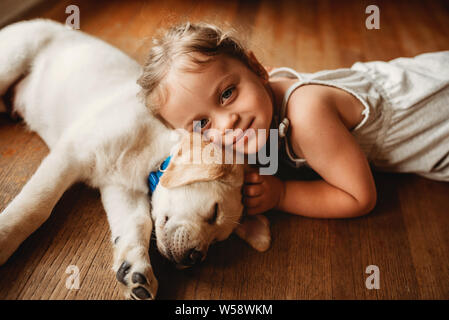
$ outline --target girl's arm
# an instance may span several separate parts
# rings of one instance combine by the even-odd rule
[[[315,181],[284,181],[284,192],[281,196],[280,201],[276,209],[287,212],[304,216],[316,218],[346,218],[357,217],[369,213],[374,207],[375,201],[363,203],[350,194],[334,186],[323,180]]]
[[[300,95],[298,89],[290,98],[287,117],[291,120],[291,133],[290,140],[293,146],[299,146],[310,167],[316,171],[324,180],[320,181],[284,181],[284,190],[278,205],[280,210],[312,217],[330,218],[349,217],[359,216],[367,213],[374,208],[377,197],[374,180],[366,157],[352,135],[341,120],[335,101],[331,95],[317,95],[312,91],[302,91]]]
[[[371,211],[376,203],[377,195],[374,180],[367,160],[357,143],[342,121],[332,96],[317,95],[314,91],[303,90],[297,95],[297,89],[289,99],[287,112],[287,116],[290,120],[290,142],[293,148],[298,150],[299,146],[310,167],[324,179],[316,181],[282,181],[273,176],[261,176],[254,172],[248,173],[245,178],[245,201],[249,214],[256,214],[274,208],[287,212],[310,217],[323,218],[345,218],[361,216]]]

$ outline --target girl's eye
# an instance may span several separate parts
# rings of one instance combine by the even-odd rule
[[[205,128],[209,122],[209,119],[205,118],[204,118],[199,121],[194,121],[196,122],[195,127],[194,129],[200,131],[201,131],[201,129]]]
[[[234,87],[231,87],[229,88],[224,91],[223,92],[221,96],[221,101],[223,104],[224,100],[229,99],[232,95],[232,94],[235,89]]]

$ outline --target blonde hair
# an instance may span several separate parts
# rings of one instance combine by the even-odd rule
[[[218,27],[214,25],[202,22],[195,24],[188,22],[170,28],[161,36],[157,38],[153,38],[153,44],[143,68],[143,73],[137,82],[142,88],[141,95],[144,100],[147,107],[156,115],[160,106],[164,104],[168,93],[164,84],[164,80],[169,72],[174,66],[179,67],[184,71],[194,72],[209,62],[216,56],[222,54],[226,54],[242,62],[259,76],[264,77],[264,74],[251,62],[250,53],[240,41],[232,35],[233,31],[225,32]],[[190,61],[194,63],[195,68],[188,68],[186,63],[181,66],[181,62],[183,57],[187,57]]]

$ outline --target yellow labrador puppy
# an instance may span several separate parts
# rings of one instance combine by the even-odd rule
[[[210,243],[225,240],[234,231],[258,251],[266,251],[270,244],[270,237],[268,221],[263,215],[241,218],[242,206],[241,201],[234,201],[241,198],[241,188],[243,184],[243,165],[233,164],[225,164],[225,158],[224,150],[211,143],[204,141],[199,133],[192,133],[185,136],[173,154],[171,161],[160,180],[160,184],[153,194],[153,212],[163,215],[156,217],[155,229],[158,248],[163,255],[172,260],[181,267],[195,263],[204,259]]]
[[[114,253],[113,269],[123,286],[125,298],[154,299],[158,285],[154,276],[148,253],[151,233],[155,222],[158,248],[165,256],[181,266],[188,266],[204,259],[208,247],[215,240],[225,240],[233,230],[260,251],[268,249],[270,237],[267,220],[261,217],[241,221],[243,208],[241,204],[242,166],[217,164],[189,163],[178,149],[190,135],[184,136],[179,145],[179,135],[166,127],[150,114],[138,97],[140,89],[136,82],[142,71],[140,65],[119,50],[82,32],[69,29],[58,23],[40,19],[13,24],[0,30],[0,97],[16,83],[10,109],[12,113],[19,114],[30,129],[38,133],[51,150],[35,173],[9,205],[0,213],[0,265],[5,263],[24,240],[47,220],[53,208],[62,195],[73,183],[80,181],[99,189],[110,227]],[[155,172],[171,152],[173,158],[150,200],[147,179],[150,172]],[[0,105],[0,111],[6,111],[5,105]]]

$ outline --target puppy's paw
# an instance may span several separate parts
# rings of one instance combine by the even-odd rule
[[[255,249],[260,252],[263,252],[269,249],[271,241],[271,234],[269,226],[269,221],[265,216],[261,215],[255,215],[253,216],[247,216],[239,226],[235,230],[236,234],[241,238],[247,242]]]
[[[118,255],[114,268],[116,274],[116,278],[122,285],[124,293],[126,299],[145,300],[151,300],[155,299],[158,287],[158,283],[154,275],[146,248],[128,248],[126,250],[122,250],[123,254]]]
[[[134,268],[132,264],[127,261],[123,261],[116,273],[116,279],[120,282],[125,286],[124,291],[125,296],[127,299],[144,300],[154,300],[157,292],[158,283],[152,271],[151,267],[146,270],[138,270],[138,268]]]

